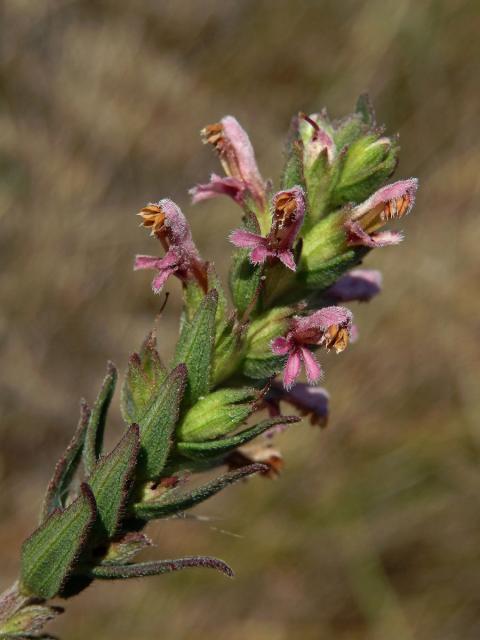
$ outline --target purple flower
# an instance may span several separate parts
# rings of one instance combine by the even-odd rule
[[[399,181],[381,188],[365,201],[351,210],[344,225],[347,235],[348,244],[352,246],[358,245],[372,248],[398,244],[403,238],[402,233],[393,231],[379,231],[390,219],[399,219],[407,215],[411,210],[414,204],[418,183],[418,179],[412,178],[405,180]]]
[[[237,202],[242,204],[247,193],[251,195],[262,211],[266,206],[266,185],[258,169],[253,149],[247,134],[234,117],[226,116],[218,123],[206,126],[201,132],[204,143],[212,144],[217,152],[227,177],[223,178],[213,174],[209,183],[198,185],[189,191],[194,203],[223,194],[230,196]]]
[[[149,203],[139,214],[142,218],[142,224],[147,228],[151,228],[151,234],[158,238],[167,252],[163,258],[137,254],[134,265],[134,270],[147,269],[157,270],[157,274],[152,281],[152,287],[155,293],[159,293],[169,276],[174,274],[184,281],[190,278],[196,278],[204,289],[206,285],[206,265],[202,260],[192,239],[190,228],[184,215],[178,206],[172,200],[164,199],[156,203]]]
[[[276,258],[293,271],[297,270],[292,250],[303,222],[305,211],[305,199],[303,191],[300,187],[296,186],[291,189],[278,192],[272,199],[272,223],[270,231],[266,237],[245,230],[237,229],[230,234],[230,241],[237,247],[251,249],[250,259],[253,264],[261,264],[268,258]]]
[[[376,270],[354,269],[338,279],[334,284],[325,291],[325,296],[330,299],[336,302],[341,302],[358,301],[365,302],[370,300],[381,291],[382,276],[380,272]]]
[[[280,406],[280,402],[284,401],[295,407],[303,416],[309,416],[311,425],[317,424],[323,428],[327,425],[329,410],[329,394],[324,388],[316,386],[312,386],[302,383],[296,383],[288,392],[279,384],[274,382],[269,390],[266,402],[269,413],[273,418],[281,415]],[[266,432],[267,436],[271,437],[280,432],[284,431],[289,425],[285,424],[276,425]]]
[[[343,307],[331,306],[319,310],[308,316],[293,318],[290,329],[285,337],[279,337],[273,340],[271,347],[274,354],[287,356],[284,372],[284,385],[287,390],[291,388],[299,374],[303,363],[309,383],[316,383],[322,377],[322,370],[314,355],[307,346],[323,346],[328,350],[332,348],[338,353],[344,350],[348,343],[352,321],[352,313]]]

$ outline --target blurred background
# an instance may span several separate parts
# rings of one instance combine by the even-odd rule
[[[133,214],[148,201],[171,196],[186,210],[201,252],[227,272],[227,231],[239,223],[239,211],[226,198],[191,208],[186,190],[218,167],[213,152],[200,144],[199,129],[228,113],[236,115],[251,135],[263,175],[277,178],[281,168],[283,139],[292,113],[327,108],[335,118],[351,111],[359,92],[370,91],[379,120],[401,136],[402,153],[397,177],[419,176],[421,185],[415,211],[403,224],[407,239],[401,246],[372,252],[365,264],[384,271],[384,293],[370,305],[355,305],[361,340],[340,357],[325,355],[326,385],[332,395],[330,427],[323,431],[306,424],[295,426],[278,440],[287,464],[278,481],[259,479],[231,489],[195,510],[201,518],[163,522],[151,528],[161,558],[201,552],[221,556],[238,571],[234,582],[209,572],[195,571],[130,583],[98,584],[68,603],[68,613],[50,628],[67,639],[119,639],[320,640],[477,640],[480,636],[480,490],[479,299],[474,296],[480,278],[478,204],[480,194],[478,116],[479,112],[480,6],[477,0],[203,0],[6,0],[0,4],[0,297],[0,591],[17,575],[20,541],[32,531],[50,471],[76,423],[80,396],[93,400],[109,357],[121,368],[150,328],[162,301],[150,292],[150,272],[132,273],[133,254],[155,250]],[[179,313],[178,286],[170,282],[171,298],[159,324],[160,346],[165,355],[171,354]],[[117,410],[110,427],[112,441],[121,429]]]

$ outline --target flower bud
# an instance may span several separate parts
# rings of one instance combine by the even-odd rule
[[[259,379],[269,377],[281,370],[283,363],[283,358],[273,354],[271,350],[271,343],[273,339],[286,332],[289,326],[289,320],[295,311],[292,307],[277,307],[263,314],[249,325],[246,337],[246,354],[243,367],[243,372],[248,376],[255,379]]]
[[[218,438],[226,435],[242,424],[254,410],[254,402],[259,393],[252,388],[241,388],[239,389],[222,389],[214,392],[200,399],[186,414],[177,431],[178,440],[185,442],[202,442]]]
[[[349,202],[360,202],[364,200],[378,187],[391,177],[397,165],[399,148],[396,138],[380,137],[378,132],[369,132],[353,142],[346,148],[343,154],[338,180],[332,192],[331,202],[333,206],[340,206]]]

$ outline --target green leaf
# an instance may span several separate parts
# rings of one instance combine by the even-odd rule
[[[159,575],[193,567],[202,568],[209,568],[217,570],[223,573],[229,577],[233,577],[234,574],[231,568],[225,563],[218,559],[206,556],[192,556],[176,559],[146,562],[135,564],[129,564],[122,566],[102,566],[94,567],[91,571],[91,576],[97,579],[111,580],[136,578]]]
[[[174,360],[175,366],[183,362],[187,368],[187,383],[184,399],[185,406],[191,406],[202,396],[208,393],[211,381],[212,365],[215,337],[215,318],[218,300],[217,290],[212,290],[204,298],[191,322],[185,322],[178,342]]]
[[[95,497],[98,515],[95,525],[95,533],[97,538],[112,537],[117,531],[125,505],[139,451],[139,426],[134,424],[128,429],[123,437],[110,454],[101,457],[88,481]]]
[[[50,516],[23,544],[22,549],[21,580],[21,589],[23,593],[45,599],[49,599],[57,595],[73,568],[76,560],[88,541],[89,534],[96,518],[96,508],[94,496],[88,485],[84,483],[81,487],[81,495],[68,507],[63,511],[56,510]]]
[[[230,288],[234,305],[240,318],[244,316],[249,312],[253,312],[257,301],[262,283],[263,265],[253,265],[250,260],[250,251],[247,249],[239,249],[233,252],[232,265],[230,272],[229,281]],[[252,215],[245,218],[244,223],[244,228],[253,233],[261,233],[255,216]]]
[[[43,504],[40,522],[43,523],[54,509],[64,507],[68,496],[68,490],[73,477],[81,459],[81,455],[85,439],[86,432],[90,416],[90,410],[85,401],[82,401],[80,411],[80,419],[75,432],[67,448],[55,467],[54,473],[49,483]]]
[[[140,428],[140,441],[141,445],[139,458],[138,475],[143,479],[156,479],[164,468],[172,443],[172,435],[178,420],[179,412],[186,385],[187,371],[185,364],[179,364],[165,380],[156,396],[152,398],[150,403],[139,420]]]
[[[108,410],[114,393],[117,377],[117,370],[110,361],[107,366],[107,374],[104,380],[91,414],[87,429],[84,451],[84,463],[86,474],[90,475],[102,450],[104,432]]]
[[[363,122],[371,127],[375,126],[375,112],[370,97],[368,93],[364,93],[359,96],[356,105],[356,112],[360,115]]]
[[[284,367],[286,360],[286,356],[277,356],[272,353],[261,356],[247,356],[244,361],[242,367],[242,373],[249,378],[256,380],[264,380],[272,377],[279,373]]]
[[[167,370],[162,363],[156,347],[156,339],[153,331],[147,335],[139,354],[135,353],[130,356],[127,373],[122,387],[121,400],[121,408],[123,417],[127,424],[136,423],[167,374]]]
[[[337,256],[325,261],[317,268],[310,271],[300,271],[298,277],[301,283],[317,293],[330,286],[341,276],[346,272],[360,263],[368,250],[361,247],[355,247]]]
[[[38,633],[46,624],[54,619],[65,610],[61,607],[56,607],[37,604],[33,604],[23,607],[10,617],[5,625],[0,628],[0,638],[23,638],[27,637],[38,638],[47,636],[39,636]]]
[[[294,116],[291,123],[286,145],[285,154],[285,164],[282,175],[281,184],[282,189],[289,189],[297,185],[306,189],[305,184],[303,153],[304,152],[303,145],[299,132],[299,116]]]
[[[255,473],[265,471],[267,467],[261,464],[252,464],[239,469],[225,474],[208,483],[201,487],[197,488],[190,492],[179,496],[176,491],[167,493],[163,500],[156,500],[149,502],[134,504],[134,512],[137,517],[143,520],[151,520],[158,519],[189,509],[213,496],[228,486]],[[173,496],[169,495],[174,492]]]
[[[252,440],[272,427],[279,424],[288,424],[300,421],[297,416],[280,416],[275,418],[262,421],[256,425],[244,430],[233,436],[206,442],[181,442],[177,443],[177,450],[181,455],[194,460],[202,459],[219,458]]]

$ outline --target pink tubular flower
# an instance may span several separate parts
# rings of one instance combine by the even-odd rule
[[[414,204],[418,184],[418,180],[414,178],[395,182],[380,189],[364,202],[352,209],[344,225],[347,233],[348,244],[352,246],[358,245],[372,248],[398,244],[403,238],[402,233],[393,231],[377,231],[385,225],[388,220],[402,218],[410,212]]]
[[[196,278],[205,289],[206,282],[206,265],[202,260],[192,239],[190,228],[184,215],[178,206],[172,200],[164,199],[156,203],[149,203],[139,214],[142,218],[142,224],[147,228],[151,228],[151,233],[159,239],[166,251],[165,256],[161,258],[153,256],[139,255],[135,257],[134,270],[147,269],[157,270],[157,274],[152,281],[152,287],[155,293],[159,293],[170,275],[175,274],[183,280],[190,278]]]
[[[303,222],[305,211],[305,197],[301,187],[296,186],[290,189],[278,192],[272,199],[272,223],[270,231],[266,237],[240,229],[233,231],[230,236],[230,241],[237,247],[251,249],[250,259],[252,263],[257,264],[263,263],[268,258],[276,258],[293,271],[297,270],[292,250]]]
[[[320,118],[318,114],[313,114],[309,116],[301,112],[299,116],[311,128],[306,137],[303,138],[304,144],[304,154],[306,167],[310,167],[314,163],[322,152],[326,153],[329,164],[333,163],[336,153],[336,147],[332,137],[319,123]]]
[[[206,126],[201,133],[204,142],[212,144],[217,152],[227,177],[223,178],[213,174],[209,183],[198,185],[189,191],[194,203],[223,194],[228,195],[241,204],[248,192],[263,211],[266,205],[266,188],[265,183],[258,169],[253,149],[247,134],[234,117],[226,116],[218,123]]]
[[[378,270],[354,269],[338,279],[336,282],[325,291],[325,297],[336,302],[341,302],[358,301],[365,302],[370,300],[381,291],[382,276]]]
[[[332,348],[338,353],[344,350],[348,344],[352,322],[352,313],[343,307],[331,306],[319,310],[308,316],[293,318],[290,329],[285,337],[279,337],[273,340],[271,347],[274,354],[288,357],[284,368],[284,385],[286,389],[290,389],[300,373],[302,361],[306,372],[309,383],[316,383],[322,377],[322,370],[314,355],[306,346],[323,346],[328,350]]]

